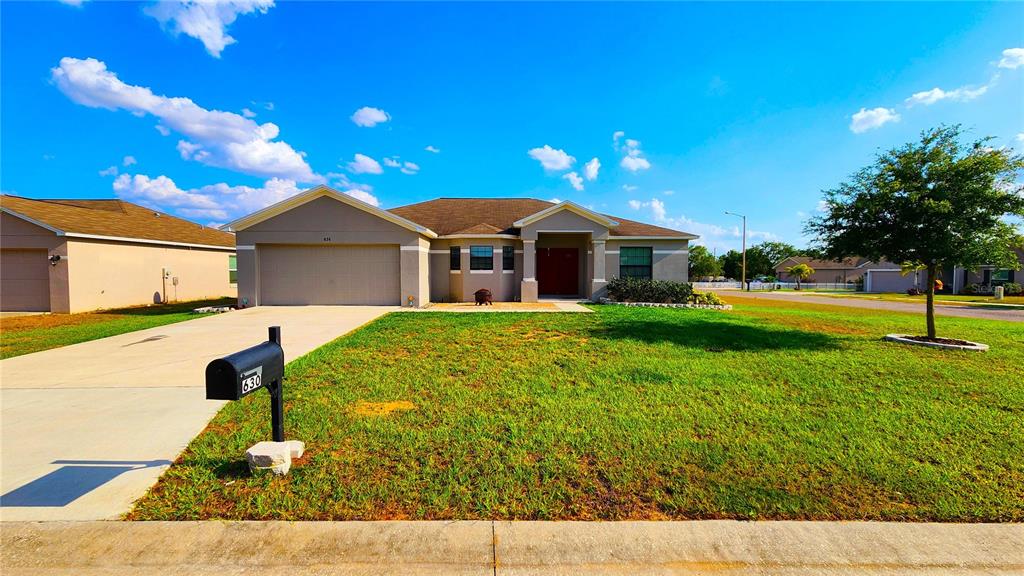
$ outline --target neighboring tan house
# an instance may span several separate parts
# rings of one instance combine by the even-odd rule
[[[981,293],[989,293],[997,286],[1012,282],[1023,283],[1024,274],[1021,270],[1001,269],[991,265],[984,265],[972,270],[957,266],[950,270],[941,270],[937,278],[944,283],[940,293],[955,294],[961,293],[965,286],[976,285]],[[912,287],[924,291],[927,283],[927,272],[920,270],[904,275],[890,271],[875,271],[870,273],[864,289],[869,292],[905,292]],[[1024,270],[1024,247],[1014,248],[1020,268]]]
[[[688,243],[696,235],[600,214],[570,202],[554,203],[532,199],[445,198],[384,210],[321,185],[227,225],[237,233],[239,303],[243,305],[358,304],[421,306],[431,302],[472,300],[477,289],[488,288],[496,301],[535,301],[541,296],[600,298],[609,279],[622,275],[681,281],[687,281]]]
[[[876,263],[865,258],[853,257],[837,261],[820,260],[802,256],[793,256],[782,260],[774,267],[778,281],[793,282],[797,280],[786,273],[786,269],[798,264],[806,264],[814,270],[814,274],[802,281],[809,283],[834,283],[838,284],[855,283],[863,277],[870,271],[877,270],[900,270],[900,266],[887,262]]]
[[[234,237],[230,233],[204,226],[120,200],[39,200],[2,194],[0,201],[0,306],[3,311],[46,311],[62,313],[234,295]]]

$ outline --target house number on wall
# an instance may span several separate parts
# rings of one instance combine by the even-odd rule
[[[323,241],[326,242],[330,242],[331,240],[331,238],[329,237],[323,237]]]

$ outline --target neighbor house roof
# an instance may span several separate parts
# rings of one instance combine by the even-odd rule
[[[389,212],[427,227],[442,236],[451,235],[495,234],[518,235],[519,230],[514,223],[558,205],[552,202],[528,198],[441,198],[391,209]],[[601,214],[605,218],[619,224],[609,229],[611,237],[633,236],[656,237],[697,237],[691,234],[667,228]]]
[[[775,266],[777,270],[782,268],[800,264],[806,264],[814,270],[849,270],[856,269],[871,265],[897,269],[901,267],[890,262],[884,261],[876,263],[866,258],[860,257],[852,257],[840,260],[823,260],[802,256],[794,256],[784,259]]]
[[[0,207],[2,211],[48,229],[61,236],[92,238],[114,240],[234,248],[235,242],[233,234],[192,222],[121,200],[32,199],[4,194],[0,199]]]

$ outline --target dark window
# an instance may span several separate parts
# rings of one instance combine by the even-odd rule
[[[653,249],[649,247],[620,247],[620,276],[647,279],[652,279],[652,255]]]
[[[471,246],[470,251],[470,270],[493,270],[493,246]]]
[[[503,270],[514,270],[514,247],[510,246],[504,246],[502,250],[503,266]]]
[[[1000,269],[994,271],[991,279],[994,284],[1000,284],[1012,281],[1012,271],[1008,269]]]
[[[450,248],[450,270],[460,270],[461,266],[461,250],[459,246],[454,246]]]
[[[229,262],[228,262],[229,284],[237,284],[237,255],[229,255],[228,258]]]

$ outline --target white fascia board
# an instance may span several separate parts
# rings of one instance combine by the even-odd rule
[[[535,222],[543,219],[551,215],[564,210],[568,210],[580,216],[610,228],[618,226],[618,222],[607,217],[570,201],[564,201],[560,203],[523,218],[513,223],[514,227],[521,228]]]
[[[64,235],[63,231],[59,229],[15,211],[0,206],[0,212],[7,213],[15,217],[23,220],[32,224],[51,231],[58,235]]]
[[[245,229],[321,197],[327,196],[395,224],[433,239],[437,238],[437,234],[430,229],[346,194],[324,185],[319,185],[253,213],[238,219],[221,228],[238,231]]]

